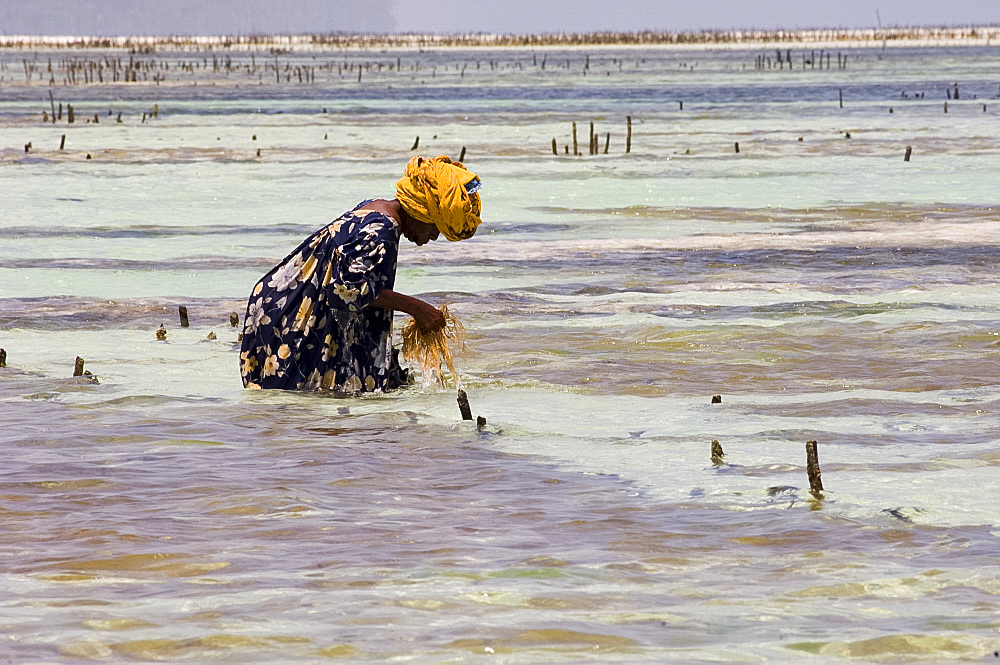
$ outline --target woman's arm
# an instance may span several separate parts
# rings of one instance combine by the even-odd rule
[[[389,289],[383,289],[371,304],[376,306],[406,313],[412,316],[420,328],[427,332],[433,332],[445,327],[444,315],[437,308],[419,299],[399,293]]]

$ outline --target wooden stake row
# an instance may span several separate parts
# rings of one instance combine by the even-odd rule
[[[59,102],[57,111],[51,91],[49,91],[50,97],[50,111],[42,110],[43,123],[48,123],[55,124],[57,120],[62,120],[63,116],[63,103]],[[67,111],[66,116],[67,124],[74,124],[76,121],[75,111],[72,104],[67,104]],[[142,114],[142,123],[146,122],[148,118],[158,118],[158,104],[154,104],[153,109],[150,111]],[[86,123],[100,124],[99,114],[95,113],[92,119],[88,118]],[[122,116],[122,112],[119,111],[115,120],[116,124],[123,124]],[[109,109],[107,114],[110,118],[115,115],[113,109]]]
[[[593,155],[600,154],[600,138],[599,134],[595,129],[594,121],[590,121],[589,126],[589,131],[588,154]],[[582,155],[578,145],[577,123],[573,120],[571,125],[572,155],[577,156]],[[632,131],[632,120],[631,116],[626,116],[626,153],[631,153]],[[609,154],[611,133],[606,131],[605,136],[603,154]],[[558,144],[556,138],[552,138],[551,144],[551,148],[553,155],[559,156]],[[570,154],[569,143],[564,148],[564,154]]]
[[[787,64],[789,72],[794,69],[792,51],[786,48],[783,54],[781,49],[775,49],[776,56],[774,60],[768,55],[760,54],[755,57],[754,70],[776,69],[783,70]],[[818,69],[831,69],[831,54],[820,49],[818,57],[814,49],[807,54],[802,52],[800,69],[804,70],[817,69],[818,62]],[[848,55],[837,52],[837,70],[847,70]]]
[[[188,328],[190,325],[190,321],[187,307],[181,304],[178,308],[179,324],[181,328]],[[167,337],[167,330],[164,324],[162,324],[156,331],[156,336],[159,341],[164,341]],[[238,326],[239,322],[239,316],[237,312],[232,312],[229,317],[230,326],[234,328]],[[217,335],[213,332],[209,332],[208,339],[212,340],[217,339]]]

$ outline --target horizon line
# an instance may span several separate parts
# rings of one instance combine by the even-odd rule
[[[918,32],[1000,30],[1000,23],[962,23],[958,24],[922,24],[860,27],[821,27],[771,28],[757,27],[707,28],[680,30],[660,29],[640,29],[568,31],[560,30],[529,32],[508,31],[504,32],[484,31],[429,32],[336,30],[316,32],[275,32],[257,31],[226,33],[148,33],[122,34],[10,34],[0,31],[0,40],[45,40],[49,39],[110,40],[218,40],[358,38],[410,39],[419,38],[431,40],[518,39],[557,39],[595,37],[644,37],[655,38],[705,36],[807,35],[815,33],[838,34],[878,33],[888,36]]]

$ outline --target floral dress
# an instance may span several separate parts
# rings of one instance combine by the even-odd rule
[[[348,393],[391,389],[393,351],[391,346],[392,310],[371,305],[382,290],[393,288],[400,233],[398,222],[383,213],[364,209],[369,200],[308,237],[254,286],[247,308],[242,339],[241,370],[244,387],[314,391],[324,389]]]

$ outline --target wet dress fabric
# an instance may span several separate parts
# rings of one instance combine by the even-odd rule
[[[384,213],[363,209],[370,201],[366,201],[308,237],[254,286],[245,315],[241,355],[241,370],[244,386],[251,388],[301,390],[329,390],[345,393],[370,392],[392,388],[392,310],[372,305],[372,301],[385,289],[393,289],[400,233],[398,222]]]

